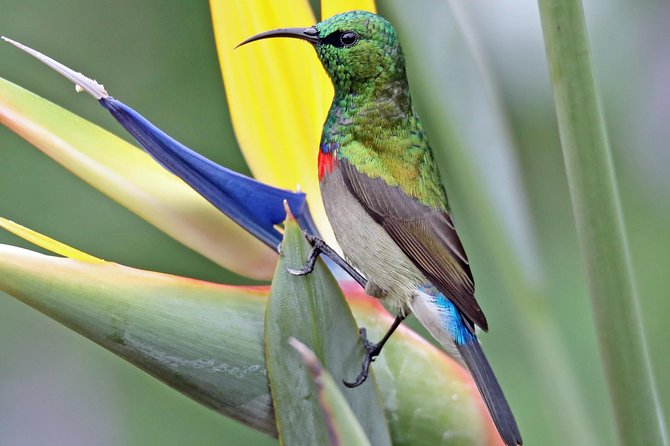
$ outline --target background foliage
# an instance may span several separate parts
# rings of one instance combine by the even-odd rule
[[[0,0],[0,33],[18,39],[104,82],[110,91],[177,139],[224,165],[247,173],[232,133],[216,58],[207,3],[173,1],[109,2],[74,0],[50,2]],[[272,445],[273,441],[195,404],[42,315],[3,295],[0,299],[0,444],[237,444],[243,440]],[[652,360],[663,405],[670,408],[670,358],[667,354],[668,331],[664,320],[670,309],[670,249],[670,180],[667,173],[670,162],[668,119],[670,115],[670,34],[667,29],[670,5],[654,0],[633,4],[592,0],[585,3],[595,63],[611,139]],[[544,296],[561,330],[578,388],[603,444],[611,444],[612,426],[573,224],[555,120],[536,4],[532,1],[501,3],[481,0],[457,3],[471,18],[502,96],[516,138],[523,183],[529,196],[540,252]],[[6,129],[0,127],[0,214],[100,257],[141,268],[230,283],[242,281],[181,246],[80,181]],[[528,443],[558,444],[561,437],[535,388],[542,377],[527,376],[527,355],[517,340],[531,334],[512,324],[513,318],[499,300],[512,298],[501,294],[500,278],[488,273],[486,247],[478,244],[463,215],[467,206],[454,190],[451,197],[477,280],[479,298],[489,317],[493,332],[482,340],[512,403]],[[6,45],[0,47],[0,75],[129,139],[112,118],[88,97],[74,94],[71,85]],[[431,46],[431,33],[449,12],[444,1],[421,0],[414,9],[397,14],[401,0],[391,0],[379,9],[400,27],[402,39],[417,39]],[[0,243],[27,245],[6,233],[0,233]],[[420,28],[402,27],[402,20],[426,24]]]

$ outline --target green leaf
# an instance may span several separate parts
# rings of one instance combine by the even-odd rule
[[[160,380],[210,408],[271,434],[275,431],[262,351],[262,322],[266,292],[250,288],[225,286],[130,268],[109,262],[93,263],[41,255],[28,250],[0,244],[0,289],[85,336],[149,373]]]
[[[219,211],[177,177],[169,173],[144,152],[103,129],[5,80],[0,78],[0,122],[85,181],[177,240],[226,268],[251,278],[269,279],[276,263],[276,254]]]
[[[290,338],[288,343],[297,351],[306,367],[309,375],[314,383],[318,400],[328,432],[330,445],[341,445],[364,446],[371,445],[363,430],[337,385],[330,374],[325,370],[314,353],[306,346],[294,338]]]
[[[324,421],[314,386],[305,372],[305,366],[288,343],[290,337],[296,338],[314,351],[320,360],[337,381],[340,388],[371,442],[376,445],[391,445],[383,409],[372,372],[366,383],[355,389],[349,389],[344,386],[343,380],[353,381],[359,372],[363,358],[363,348],[353,316],[335,280],[322,262],[318,261],[313,273],[303,276],[294,276],[286,271],[286,265],[296,268],[304,264],[310,248],[293,217],[289,216],[285,223],[285,231],[281,257],[277,265],[265,318],[265,355],[280,440],[285,445],[304,444],[327,444],[329,436],[327,426]]]
[[[539,4],[562,146],[579,241],[586,271],[599,339],[615,415],[620,444],[668,445],[668,436],[651,367],[643,331],[639,307],[609,144],[591,66],[590,53],[582,5],[580,0],[540,0]]]
[[[240,287],[221,285],[158,273],[139,270],[108,262],[93,263],[44,255],[20,248],[0,244],[0,290],[71,328],[202,404],[270,435],[277,435],[263,351],[263,332],[265,308],[269,291],[268,287]],[[469,374],[452,359],[406,327],[402,325],[386,345],[382,354],[373,364],[394,445],[496,445],[499,439]],[[346,294],[359,324],[367,327],[372,339],[379,339],[394,318],[375,300],[365,297],[359,287],[347,288]],[[361,351],[357,349],[349,380],[358,372]]]

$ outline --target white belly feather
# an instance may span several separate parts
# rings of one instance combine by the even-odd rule
[[[334,169],[332,173],[325,176],[321,183],[321,193],[327,215],[347,261],[362,273],[369,281],[366,291],[372,296],[381,298],[391,306],[407,314],[412,312],[453,358],[462,363],[462,360],[445,325],[446,321],[434,298],[421,291],[422,287],[430,283],[381,226],[377,224],[348,190],[338,169]]]
[[[360,271],[371,282],[366,291],[372,291],[372,295],[382,298],[389,304],[400,309],[408,309],[418,287],[429,282],[380,225],[376,223],[351,194],[345,185],[340,170],[335,168],[332,173],[325,176],[321,183],[321,192],[326,212],[336,237],[348,262]],[[378,287],[380,292],[374,292],[374,287]]]

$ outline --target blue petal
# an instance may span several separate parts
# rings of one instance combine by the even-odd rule
[[[315,235],[319,235],[309,211],[305,194],[270,186],[219,165],[186,147],[170,137],[128,106],[110,96],[98,100],[140,144],[144,149],[166,169],[179,177],[225,214],[259,239],[274,249],[281,242],[282,234],[274,227],[284,221],[286,215],[283,202],[287,201],[292,212],[302,228]]]

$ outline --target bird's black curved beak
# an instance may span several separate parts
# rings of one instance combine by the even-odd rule
[[[306,28],[285,28],[267,31],[260,33],[245,40],[236,47],[237,48],[251,42],[268,38],[283,37],[295,38],[307,41],[313,44],[319,43],[318,31],[314,26]]]

